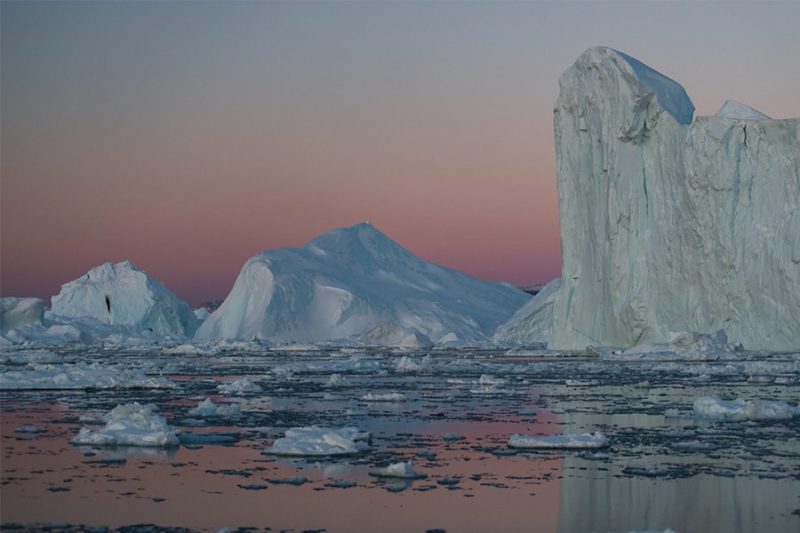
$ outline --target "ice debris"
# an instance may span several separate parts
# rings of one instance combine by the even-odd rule
[[[592,434],[588,433],[580,434],[564,434],[545,436],[532,436],[516,434],[512,435],[508,442],[508,448],[527,449],[587,449],[602,448],[608,446],[608,440],[601,432],[596,432]]]
[[[217,390],[222,394],[240,395],[263,392],[263,388],[255,383],[245,378],[244,378],[228,383],[224,383],[217,386]]]
[[[697,417],[714,420],[730,420],[734,421],[749,420],[779,420],[790,419],[796,416],[800,416],[800,406],[794,407],[784,402],[755,399],[747,400],[740,398],[730,401],[723,400],[714,396],[706,396],[695,399],[693,406],[694,413]]]
[[[119,405],[102,417],[106,423],[104,427],[96,431],[83,427],[78,434],[71,442],[77,445],[114,446],[171,447],[179,445],[178,430],[168,425],[164,418],[155,413],[157,407],[151,404],[143,405],[136,402],[129,404]]]
[[[241,413],[241,407],[237,404],[231,404],[221,405],[215,404],[210,398],[206,398],[188,413],[192,416],[203,417],[238,417]]]
[[[416,471],[410,461],[393,463],[382,469],[377,471],[370,472],[370,475],[376,477],[385,478],[408,479],[419,479],[427,476]]]
[[[334,428],[315,426],[288,429],[285,433],[285,436],[276,440],[271,447],[267,449],[265,453],[283,456],[339,456],[354,455],[365,451],[370,447],[366,441],[371,437],[369,433],[360,431],[354,427]]]

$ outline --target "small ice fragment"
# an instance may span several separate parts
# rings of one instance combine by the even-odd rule
[[[368,402],[403,402],[407,401],[406,396],[400,393],[393,393],[379,394],[369,393],[361,397],[361,401]]]
[[[370,475],[377,477],[384,478],[411,479],[418,479],[426,477],[425,475],[418,472],[414,469],[410,461],[393,463],[378,471],[370,472]]]
[[[107,424],[96,432],[83,427],[71,443],[81,445],[116,446],[173,447],[179,445],[178,430],[169,426],[163,417],[154,413],[157,408],[153,404],[143,405],[136,402],[130,404],[118,405],[103,417]]]
[[[565,434],[546,436],[532,436],[515,434],[508,440],[508,448],[527,449],[571,449],[602,448],[608,446],[608,440],[600,431],[593,434],[586,433],[582,434]]]
[[[217,391],[223,394],[241,395],[253,393],[254,394],[263,392],[263,388],[245,378],[228,383],[218,384]]]
[[[340,456],[357,454],[367,450],[369,446],[366,441],[370,435],[366,432],[361,432],[354,427],[334,428],[312,426],[289,429],[285,432],[285,436],[276,440],[271,447],[267,449],[265,453],[284,456]]]
[[[23,426],[15,429],[15,433],[37,434],[41,432],[42,430],[34,426]]]

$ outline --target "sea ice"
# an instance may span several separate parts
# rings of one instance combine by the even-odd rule
[[[228,383],[224,383],[217,386],[218,393],[225,394],[239,395],[260,393],[263,392],[263,388],[255,383],[245,378],[244,378]]]
[[[0,374],[0,390],[32,390],[39,389],[44,390],[77,389],[164,389],[175,388],[175,383],[164,377],[148,376],[136,370],[122,368],[115,366],[106,366],[95,363],[90,365],[74,364],[54,365],[46,364],[40,365],[30,364],[26,370],[6,372]]]
[[[370,475],[377,477],[384,478],[409,479],[419,479],[427,476],[416,471],[410,461],[393,463],[382,469],[377,471],[370,472]]]
[[[192,416],[203,417],[238,417],[241,413],[241,407],[237,404],[231,404],[221,405],[215,404],[210,398],[206,398],[188,413]]]
[[[369,439],[370,433],[362,432],[353,427],[333,428],[314,426],[289,429],[285,432],[285,436],[276,440],[271,447],[266,450],[267,454],[286,456],[343,456],[357,454],[367,450],[370,446],[365,441]]]
[[[546,436],[532,436],[516,434],[512,435],[508,442],[508,447],[522,449],[569,449],[602,448],[606,447],[609,443],[607,438],[600,431],[593,434],[565,434]]]
[[[130,404],[118,405],[103,417],[106,423],[102,429],[95,431],[83,427],[78,434],[71,442],[78,445],[113,446],[173,447],[179,445],[178,431],[167,424],[164,418],[154,413],[157,409],[153,404],[143,405],[136,402]]]
[[[403,402],[407,401],[407,397],[401,393],[389,393],[381,394],[369,393],[361,397],[361,401],[368,402]]]
[[[714,396],[706,396],[695,399],[693,406],[694,413],[697,417],[715,420],[732,420],[736,421],[747,420],[778,420],[789,419],[800,415],[800,407],[794,407],[787,403],[778,401],[770,401],[757,399],[747,400],[740,398],[730,401],[723,400]]]

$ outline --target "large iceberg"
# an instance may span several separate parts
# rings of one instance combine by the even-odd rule
[[[301,248],[266,251],[248,260],[242,269],[231,292],[220,307],[206,319],[197,332],[196,339],[263,339],[278,343],[332,341],[363,336],[360,342],[376,345],[395,345],[419,346],[432,342],[484,340],[530,298],[528,294],[507,284],[485,282],[456,271],[433,264],[413,255],[368,223],[329,231]]]
[[[623,53],[599,46],[585,51],[562,76],[554,115],[563,256],[562,284],[554,303],[551,348],[581,350],[592,344],[627,347],[646,342],[667,342],[672,331],[712,332],[724,328],[730,340],[748,349],[781,351],[800,348],[800,119],[774,120],[742,104],[727,102],[716,116],[692,118],[694,107],[681,85]]]
[[[58,318],[89,320],[116,327],[130,333],[151,334],[158,336],[189,336],[193,334],[200,322],[190,307],[157,280],[139,269],[128,260],[117,264],[107,263],[93,268],[84,276],[63,285],[59,294],[52,298],[52,312]]]
[[[559,278],[548,283],[524,306],[513,315],[510,320],[498,328],[494,336],[494,341],[501,344],[542,344],[546,345],[551,341],[553,308],[553,303],[561,285],[561,279]]]

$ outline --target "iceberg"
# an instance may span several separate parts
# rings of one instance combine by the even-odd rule
[[[285,436],[276,440],[271,447],[267,449],[265,453],[282,456],[339,456],[354,455],[365,451],[370,447],[366,441],[370,438],[370,433],[362,432],[353,427],[333,428],[312,426],[289,429],[285,432]]]
[[[6,331],[24,326],[30,325],[41,324],[44,317],[45,304],[43,300],[35,298],[2,297],[0,300],[0,331]]]
[[[695,399],[693,406],[693,411],[698,418],[725,421],[758,420],[786,420],[800,415],[800,406],[794,407],[785,402],[754,399],[756,400],[747,400],[740,398],[730,401],[726,401],[714,396],[706,396]]]
[[[550,341],[552,330],[553,303],[561,285],[561,279],[559,278],[548,283],[525,305],[514,314],[509,321],[499,327],[494,335],[493,341],[500,344],[538,344],[547,345]]]
[[[276,343],[312,343],[361,338],[360,343],[419,347],[446,340],[473,341],[485,340],[531,297],[509,284],[484,282],[459,272],[430,263],[410,253],[367,222],[353,226],[333,230],[313,240],[301,248],[270,250],[255,256],[245,263],[228,297],[201,325],[194,337],[199,340],[230,339],[263,339]]]
[[[143,405],[136,402],[129,404],[119,405],[102,417],[106,423],[104,427],[97,431],[93,431],[87,428],[82,428],[78,434],[71,442],[77,445],[109,446],[175,447],[179,445],[178,431],[167,424],[163,417],[154,413],[157,409],[153,404]]]
[[[727,102],[716,116],[693,117],[694,106],[681,85],[625,54],[606,47],[589,48],[561,77],[554,118],[563,258],[562,283],[553,305],[552,349],[581,351],[592,345],[628,348],[638,344],[667,342],[672,331],[709,333],[724,328],[730,340],[749,350],[789,351],[800,347],[800,197],[800,118],[774,120],[741,104]]]
[[[126,261],[115,264],[107,263],[93,268],[84,276],[63,285],[59,294],[52,298],[52,312],[56,319],[87,319],[118,328],[128,333],[174,337],[191,336],[200,322],[188,305],[176,296],[157,280],[139,269],[131,262]]]

